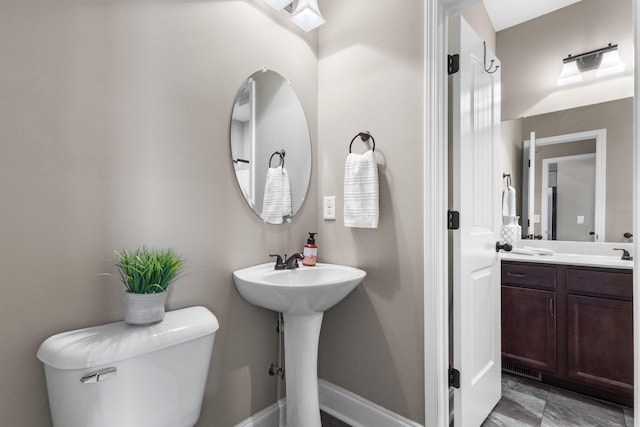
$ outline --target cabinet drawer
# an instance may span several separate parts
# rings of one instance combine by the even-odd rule
[[[567,268],[567,289],[569,293],[578,294],[584,294],[597,296],[610,297],[620,299],[631,300],[633,295],[632,274],[624,272],[607,271],[577,268]]]
[[[509,284],[544,289],[556,289],[556,271],[555,267],[542,266],[538,265],[515,263],[507,262],[503,262],[501,270],[501,280],[503,285]]]

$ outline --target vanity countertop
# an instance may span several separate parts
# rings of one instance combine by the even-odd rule
[[[503,252],[500,259],[507,261],[514,261],[538,263],[579,265],[584,266],[610,268],[633,269],[633,261],[625,260],[621,260],[619,256],[593,255],[562,253],[557,253],[550,255],[532,255]]]

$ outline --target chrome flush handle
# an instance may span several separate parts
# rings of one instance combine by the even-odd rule
[[[114,378],[116,375],[117,367],[108,367],[84,376],[80,379],[80,383],[87,384],[95,383],[108,380]]]

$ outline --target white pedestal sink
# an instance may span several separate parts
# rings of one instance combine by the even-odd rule
[[[241,295],[250,303],[264,308],[283,313],[285,326],[286,395],[287,407],[287,427],[321,427],[318,396],[317,367],[318,343],[322,319],[324,311],[335,305],[353,290],[366,277],[366,271],[346,266],[319,263],[313,267],[302,266],[296,269],[286,270],[274,270],[274,263],[267,263],[238,270],[233,273],[234,282]]]

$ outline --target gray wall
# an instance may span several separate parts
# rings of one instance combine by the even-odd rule
[[[261,1],[184,2],[175,0],[104,0],[84,1],[4,0],[0,6],[0,44],[3,58],[0,70],[0,112],[3,140],[0,150],[0,216],[2,220],[0,321],[2,380],[0,391],[0,419],[9,426],[49,427],[50,423],[43,369],[34,355],[40,343],[51,334],[123,319],[123,288],[116,279],[99,273],[115,271],[108,261],[114,250],[144,244],[175,247],[188,260],[187,275],[171,288],[167,309],[198,305],[209,307],[220,320],[200,425],[227,427],[244,419],[276,401],[276,380],[265,373],[267,365],[278,358],[274,314],[247,304],[232,286],[231,271],[240,267],[266,261],[268,253],[300,250],[308,231],[319,231],[319,261],[358,265],[369,272],[366,281],[345,301],[326,313],[321,338],[319,376],[414,420],[424,422],[422,260],[423,21],[420,1],[400,8],[391,0],[379,2],[325,0],[321,6],[328,24],[307,35]],[[265,226],[246,204],[234,180],[228,145],[229,122],[236,91],[247,76],[265,66],[291,79],[307,113],[314,147],[313,172],[309,197],[291,225]],[[365,128],[374,134],[383,163],[380,168],[381,218],[378,230],[345,229],[342,225],[342,182],[344,163],[351,137]],[[319,218],[322,195],[337,195],[338,221],[325,223]],[[354,143],[354,150],[365,150],[361,143]],[[353,24],[357,15],[365,25]]]
[[[595,156],[588,159],[574,159],[570,161],[565,161],[557,164],[557,240],[576,241],[594,241],[588,233],[593,230],[595,210],[595,195],[591,188],[595,183]],[[581,225],[577,223],[577,216],[582,216],[584,221]]]
[[[229,151],[229,122],[236,91],[248,76],[265,65],[291,79],[307,111],[313,143],[317,136],[317,32],[305,34],[262,1],[92,0],[5,0],[0,3],[0,199],[0,270],[3,276],[0,285],[0,417],[2,426],[45,427],[50,425],[43,368],[34,355],[41,342],[51,334],[123,319],[123,286],[114,278],[99,273],[115,271],[108,261],[114,250],[144,244],[173,247],[188,260],[186,276],[174,284],[169,296],[168,309],[204,304],[218,317],[221,326],[216,339],[200,425],[222,427],[233,425],[276,401],[276,380],[265,373],[269,363],[277,359],[276,314],[247,304],[235,290],[231,276],[233,269],[269,260],[267,254],[301,249],[307,231],[316,229],[316,177],[312,176],[310,196],[292,225],[265,226],[246,204],[235,182]]]
[[[318,196],[336,195],[337,221],[324,223],[319,217],[319,259],[358,266],[367,271],[367,278],[352,294],[325,314],[320,343],[319,373],[321,377],[415,421],[424,422],[423,312],[422,189],[423,93],[423,11],[421,2],[404,2],[401,7],[393,0],[376,0],[374,8],[369,0],[325,0],[320,4],[327,23],[320,30],[320,65],[318,171]],[[363,130],[370,130],[376,140],[376,151],[382,163],[379,167],[380,191],[380,220],[378,229],[350,229],[344,227],[342,213],[344,164],[352,136]],[[352,151],[362,153],[367,149],[366,143],[355,141]]]

